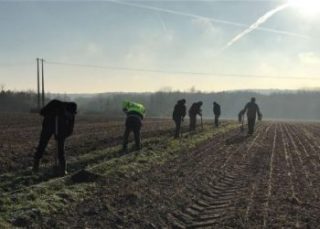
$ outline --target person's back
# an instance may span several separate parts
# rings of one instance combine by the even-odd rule
[[[183,98],[183,100],[179,100],[175,106],[174,109],[173,114],[172,116],[173,120],[179,120],[183,119],[186,114],[186,110],[185,101]]]
[[[203,103],[200,101],[201,102],[193,103],[192,105],[190,109],[189,108],[189,113],[190,121],[189,130],[191,131],[195,130],[196,126],[196,116],[198,115],[202,116],[202,112],[201,107]]]
[[[221,108],[219,104],[215,102],[213,104],[213,110],[215,118],[215,127],[218,127],[219,125],[219,117],[221,114]]]
[[[214,101],[214,105],[213,109],[214,115],[219,116],[221,115],[221,108],[219,104],[215,102]]]
[[[72,135],[74,127],[75,120],[75,116],[77,112],[77,104],[73,102],[64,102],[64,106],[63,121],[63,127],[64,133],[63,131],[64,137],[68,137]]]
[[[127,150],[128,140],[130,132],[133,131],[134,135],[136,148],[137,150],[141,149],[141,145],[140,132],[142,124],[142,121],[144,117],[145,113],[145,107],[141,104],[133,102],[128,101],[124,101],[122,105],[122,108],[124,112],[125,112],[127,116],[125,124],[125,131],[123,139],[123,149],[126,153]]]
[[[41,109],[40,114],[44,117],[45,121],[48,125],[52,125],[54,130],[55,136],[56,139],[60,137],[64,138],[68,137],[72,134],[74,126],[75,116],[77,112],[77,104],[73,102],[64,102],[57,100],[51,100],[46,106]]]
[[[260,115],[260,111],[258,105],[254,102],[256,101],[251,101],[247,103],[245,107],[245,109],[247,113],[247,117],[251,119],[255,119],[257,114]]]
[[[202,115],[201,110],[202,102],[196,102],[198,103],[193,103],[189,110],[189,115],[190,117],[198,115]]]
[[[62,109],[63,109],[63,102],[58,100],[52,100],[45,106],[40,110],[40,115],[44,117],[55,116],[59,115],[60,114]]]
[[[247,113],[248,125],[248,134],[251,135],[253,134],[254,130],[255,123],[256,119],[256,117],[257,113],[260,121],[262,117],[262,115],[260,111],[259,107],[255,102],[255,98],[253,97],[250,102],[247,103],[244,109],[240,113],[244,114]]]
[[[142,120],[144,118],[145,110],[144,106],[141,104],[133,102],[125,101],[123,103],[123,110],[126,114],[128,116],[136,116],[140,118]]]
[[[186,114],[186,105],[185,107],[186,100],[184,99],[182,99],[178,101],[174,108],[174,110],[172,116],[173,119],[175,123],[176,127],[175,134],[175,138],[177,138],[179,137],[181,133],[180,128],[181,128],[181,124]]]
[[[42,126],[42,129],[38,146],[34,156],[34,162],[33,169],[36,173],[39,168],[39,162],[43,155],[45,149],[52,135],[54,135],[58,148],[59,170],[60,175],[66,175],[66,165],[64,147],[65,139],[71,135],[73,131],[75,119],[75,116],[77,112],[77,104],[72,102],[64,102],[57,100],[53,100],[41,109],[40,113],[44,118]]]

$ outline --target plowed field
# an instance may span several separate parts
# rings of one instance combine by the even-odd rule
[[[0,114],[0,173],[14,171],[18,169],[24,169],[32,164],[33,155],[36,149],[39,139],[41,129],[42,117],[38,115],[22,114]],[[122,142],[122,136],[124,129],[124,122],[122,119],[116,120],[111,120],[102,116],[78,116],[76,122],[75,129],[73,134],[66,142],[66,150],[69,158],[74,158],[91,151],[105,148],[110,146],[114,146]],[[166,132],[171,131],[172,127],[172,120],[157,120],[149,119],[144,122],[144,127],[141,134],[145,137]],[[45,155],[43,163],[51,163],[56,148],[55,143],[52,139],[49,143],[47,151]]]
[[[239,131],[239,126],[232,122],[223,122],[220,128],[213,128],[211,123],[205,124],[202,131],[200,127],[195,133],[184,132],[182,138],[178,140],[172,139],[171,121],[150,120],[151,131],[146,124],[143,149],[139,151],[131,151],[125,155],[119,153],[121,138],[109,145],[99,144],[96,149],[90,148],[98,142],[89,137],[87,142],[83,142],[83,152],[78,155],[71,154],[69,161],[71,172],[67,177],[59,178],[48,175],[51,168],[48,163],[38,175],[33,174],[25,167],[1,175],[0,218],[0,226],[7,227],[18,226],[40,228],[64,227],[81,228],[320,228],[320,214],[320,125],[316,123],[266,122],[258,123],[254,135],[249,137]],[[76,138],[96,133],[92,127],[97,124],[84,119],[82,127],[84,131],[79,127],[69,148],[78,148]],[[101,132],[112,137],[118,136],[114,132],[102,129]],[[119,122],[114,125],[116,130],[123,123]],[[122,131],[117,134],[120,138]]]

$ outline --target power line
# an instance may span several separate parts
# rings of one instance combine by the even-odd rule
[[[197,76],[201,76],[221,77],[244,78],[257,78],[262,79],[260,78],[279,79],[302,80],[307,80],[320,81],[320,78],[311,77],[295,76],[275,76],[267,75],[245,74],[239,74],[225,73],[203,72],[180,71],[171,71],[155,69],[136,68],[124,67],[108,66],[94,65],[88,64],[66,63],[50,61],[46,61],[47,64],[56,65],[72,66],[77,67],[92,68],[99,69],[114,70],[119,71],[142,72],[151,73],[174,74],[180,74]]]
[[[215,2],[229,3],[227,2],[236,3],[244,3],[248,2],[250,3],[254,2],[255,3],[274,2],[279,2],[279,0],[148,0],[148,2],[210,2],[215,3]],[[93,2],[92,0],[0,0],[0,2],[86,2],[93,3]],[[94,2],[105,2],[109,2],[113,0],[95,0]],[[130,0],[130,2],[144,2],[147,0]]]
[[[15,63],[0,63],[0,66],[3,67],[9,67],[24,66],[30,65],[33,63],[23,62],[17,62]]]

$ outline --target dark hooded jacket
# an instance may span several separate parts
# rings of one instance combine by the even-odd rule
[[[202,102],[196,102],[198,103],[193,103],[189,110],[189,116],[191,117],[195,117],[193,116],[200,115],[201,117],[202,113],[201,106],[202,106]]]
[[[213,109],[214,115],[219,116],[221,115],[221,108],[219,104],[218,103],[214,103],[213,105]]]
[[[243,115],[246,111],[247,115],[247,118],[250,119],[256,119],[256,114],[258,114],[259,118],[263,115],[261,113],[259,107],[255,102],[251,101],[252,102],[248,102],[245,107],[243,111],[242,110]]]
[[[184,99],[180,100],[179,100],[175,106],[174,109],[172,116],[173,120],[177,121],[181,120],[185,117],[186,113],[185,99],[184,101]]]
[[[73,102],[64,102],[57,100],[51,100],[46,106],[41,109],[40,114],[47,120],[46,123],[50,123],[54,125],[55,133],[58,133],[59,136],[64,138],[69,136],[73,133],[75,118],[75,116],[77,112],[77,104]]]

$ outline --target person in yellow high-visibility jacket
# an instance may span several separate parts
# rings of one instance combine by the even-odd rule
[[[123,150],[127,152],[128,141],[129,135],[131,131],[134,133],[135,145],[135,149],[140,151],[141,147],[141,143],[140,132],[142,124],[142,121],[145,115],[145,107],[141,104],[133,102],[128,101],[124,101],[122,105],[122,108],[124,112],[125,112],[127,116],[125,124],[126,128],[124,133],[123,142]]]

